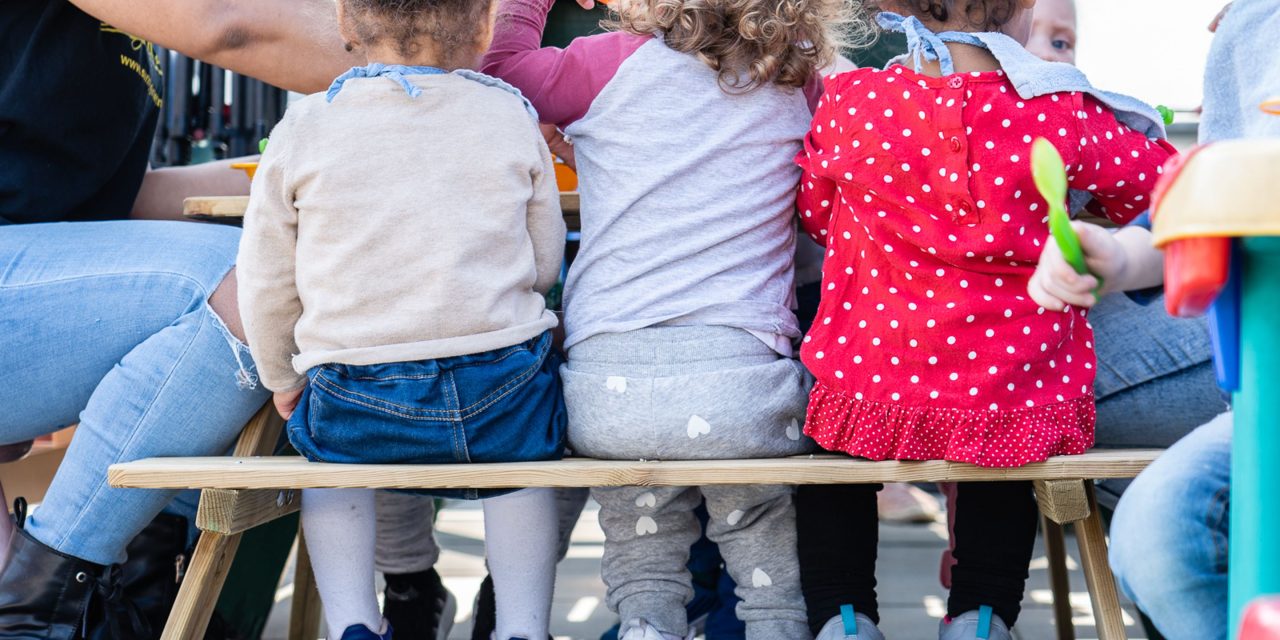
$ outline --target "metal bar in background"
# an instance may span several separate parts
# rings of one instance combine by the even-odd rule
[[[224,144],[226,133],[226,127],[224,117],[226,72],[221,68],[214,66],[210,66],[210,85],[208,89],[210,108],[209,116],[208,133],[211,144]]]
[[[252,129],[249,138],[251,140],[257,140],[265,137],[267,133],[266,112],[268,87],[261,81],[254,80],[252,83],[253,94],[252,107]]]
[[[183,164],[196,161],[257,154],[259,140],[267,135],[282,116],[287,103],[287,92],[218,67],[198,62],[172,51],[159,50],[163,68],[165,98],[152,147],[151,164],[156,167]],[[193,154],[193,144],[199,153]]]
[[[166,77],[165,124],[165,159],[170,164],[183,164],[185,160],[186,143],[190,136],[188,115],[192,89],[191,75],[193,64],[190,59],[172,52],[169,58],[171,63]]]

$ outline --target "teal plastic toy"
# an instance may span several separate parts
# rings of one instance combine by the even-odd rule
[[[1156,190],[1153,233],[1156,245],[1166,249],[1166,296],[1183,302],[1169,306],[1182,316],[1200,314],[1211,301],[1216,319],[1215,356],[1224,367],[1224,381],[1233,383],[1235,419],[1232,450],[1229,567],[1230,634],[1236,637],[1247,605],[1261,596],[1280,594],[1280,417],[1280,395],[1273,390],[1280,369],[1280,251],[1280,139],[1226,141],[1202,147],[1169,166]]]

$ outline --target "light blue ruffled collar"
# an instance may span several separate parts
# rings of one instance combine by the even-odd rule
[[[951,31],[935,33],[929,29],[917,18],[913,16],[906,17],[892,12],[882,12],[877,15],[876,20],[880,27],[888,31],[904,33],[908,43],[908,54],[912,59],[916,73],[922,72],[923,61],[938,61],[943,76],[954,74],[954,65],[950,52],[945,43],[951,42],[987,48],[983,40],[971,33]]]
[[[386,77],[400,85],[410,97],[415,98],[421,94],[421,89],[408,81],[405,76],[412,75],[442,75],[450,72],[436,67],[424,66],[390,65],[379,63],[372,63],[361,67],[354,67],[336,78],[326,93],[326,101],[331,102],[341,90],[343,85],[347,80],[357,78]]]

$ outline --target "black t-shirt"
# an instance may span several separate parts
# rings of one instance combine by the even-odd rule
[[[100,22],[63,0],[0,0],[0,224],[125,218],[129,214],[147,166],[150,145],[162,101],[163,77],[154,46]]]

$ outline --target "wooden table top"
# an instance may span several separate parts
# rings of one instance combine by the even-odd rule
[[[214,221],[243,218],[248,204],[249,196],[209,196],[207,197],[191,197],[184,200],[183,215],[194,219]],[[580,227],[579,217],[580,201],[578,192],[561,192],[560,197],[562,210],[568,230],[577,231]]]

